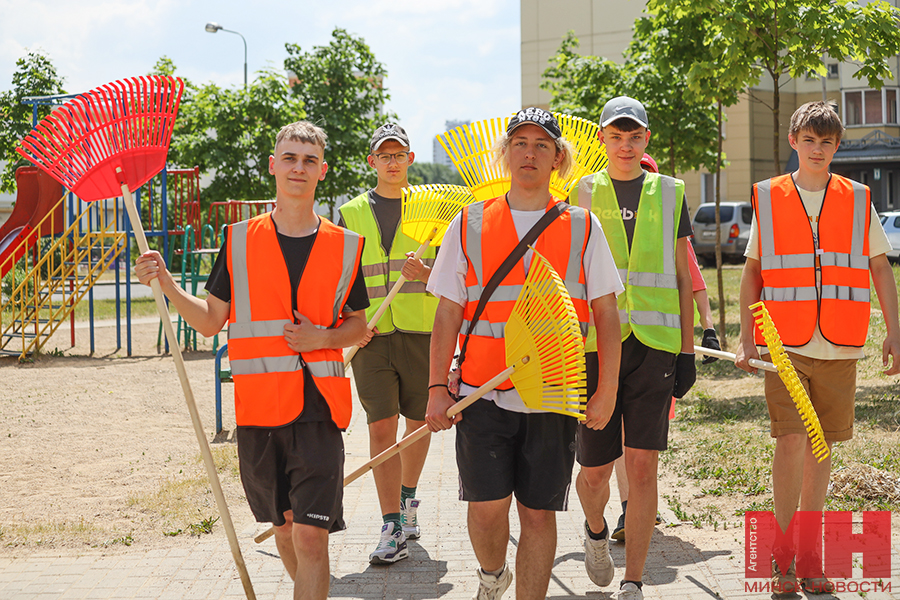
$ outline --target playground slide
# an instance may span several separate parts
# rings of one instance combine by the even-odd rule
[[[20,167],[16,172],[17,195],[13,211],[7,221],[0,226],[0,277],[4,276],[12,267],[37,241],[39,237],[62,233],[64,229],[63,209],[60,203],[52,220],[48,219],[38,227],[39,223],[57,204],[64,193],[61,184],[36,167]],[[25,244],[20,243],[25,240]]]

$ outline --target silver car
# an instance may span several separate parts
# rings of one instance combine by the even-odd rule
[[[886,234],[892,246],[892,250],[887,253],[887,256],[891,262],[900,262],[900,211],[884,212],[880,216],[880,220]]]
[[[749,240],[750,227],[752,222],[753,210],[750,202],[720,202],[721,244],[723,262],[730,259],[738,262],[743,260],[743,255]],[[693,231],[692,243],[698,258],[709,265],[715,265],[715,248],[716,240],[715,203],[705,203],[700,205],[694,215],[692,223]]]

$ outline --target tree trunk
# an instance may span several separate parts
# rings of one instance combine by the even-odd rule
[[[675,159],[676,155],[675,150],[675,144],[674,139],[671,139],[669,147],[669,154],[671,174],[672,178],[676,177],[676,172]]]
[[[717,101],[717,117],[718,139],[717,158],[715,176],[715,201],[716,245],[715,249],[719,308],[719,337],[722,349],[727,351],[728,345],[725,322],[726,316],[722,263],[720,206],[721,202],[720,189],[723,144],[722,129],[722,102]]]
[[[780,162],[780,146],[779,142],[780,136],[780,92],[778,84],[778,75],[773,75],[774,86],[773,103],[773,154],[775,165],[775,175],[782,175],[782,166]]]

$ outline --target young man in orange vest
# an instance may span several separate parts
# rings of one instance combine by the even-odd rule
[[[361,236],[332,224],[314,212],[316,185],[328,172],[324,158],[325,132],[303,120],[283,127],[276,138],[274,154],[269,157],[269,171],[276,179],[276,210],[231,226],[206,286],[210,293],[204,301],[190,295],[175,282],[158,252],[148,252],[136,261],[135,272],[144,285],[158,277],[163,290],[185,320],[201,334],[211,337],[229,322],[229,357],[235,384],[236,433],[242,483],[256,521],[274,523],[276,543],[283,562],[294,583],[294,599],[325,600],[329,587],[328,533],[345,529],[342,516],[343,443],[341,432],[349,424],[351,408],[350,381],[344,375],[342,349],[360,341],[366,332],[365,309],[369,304],[360,267],[363,242]]]
[[[565,177],[571,166],[574,155],[555,118],[543,109],[529,108],[515,114],[494,149],[496,161],[511,173],[511,190],[504,196],[467,206],[450,224],[431,275],[428,290],[440,298],[432,334],[429,397],[426,421],[433,432],[458,424],[456,442],[461,499],[468,502],[468,533],[479,564],[476,600],[498,600],[510,585],[513,576],[505,561],[509,537],[509,511],[514,493],[522,529],[516,555],[516,599],[543,599],[547,591],[556,548],[556,511],[565,510],[574,460],[575,418],[529,409],[508,380],[451,420],[445,414],[453,402],[448,389],[448,377],[458,339],[461,344],[487,281],[530,229],[559,202],[549,191],[550,176],[557,170]],[[598,219],[583,209],[569,206],[540,235],[533,246],[553,264],[571,295],[585,335],[591,318],[598,331],[599,363],[587,366],[599,375],[599,386],[587,405],[586,422],[588,427],[603,427],[615,403],[619,357],[618,316],[615,297],[623,288]],[[459,394],[466,395],[505,369],[503,346],[504,314],[514,298],[500,293],[523,283],[533,254],[529,250],[499,285],[468,339],[466,359],[460,369]]]
[[[882,348],[886,375],[900,374],[900,333],[897,292],[891,268],[885,253],[891,248],[870,199],[868,187],[828,171],[845,129],[832,105],[821,101],[804,104],[792,115],[788,141],[798,154],[799,166],[796,172],[756,183],[751,196],[755,211],[741,283],[741,345],[737,352],[737,366],[754,373],[747,360],[768,352],[748,306],[764,300],[791,360],[815,407],[829,449],[835,441],[851,440],[853,432],[856,362],[863,357],[870,315],[870,273],[888,332]],[[812,452],[804,424],[785,386],[774,373],[765,373],[765,393],[771,421],[771,436],[776,438],[772,474],[775,519],[785,532],[797,510],[822,512],[830,476],[831,455],[820,463]],[[799,590],[793,562],[784,574],[773,564],[773,597],[794,597]],[[835,586],[823,576],[804,578],[799,584],[809,593],[831,593]]]

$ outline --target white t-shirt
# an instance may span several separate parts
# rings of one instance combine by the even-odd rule
[[[824,360],[860,359],[865,357],[863,348],[859,348],[834,345],[823,337],[817,322],[813,333],[809,342],[801,347],[793,347],[785,346],[785,349],[803,356]],[[884,231],[874,206],[872,204],[869,234],[869,258],[880,256],[893,248]],[[817,191],[809,191],[796,186],[808,216],[814,239],[817,239],[818,218],[824,200],[825,190]],[[748,243],[744,256],[759,261],[759,236],[756,215],[754,211]],[[816,286],[821,293],[821,271],[816,272]],[[768,352],[766,346],[758,346],[760,354]]]
[[[445,298],[465,307],[467,303],[466,276],[468,269],[468,261],[463,251],[461,241],[461,212],[450,224],[443,239],[441,247],[431,271],[427,291],[440,298]],[[590,212],[591,226],[583,261],[589,303],[595,299],[611,293],[618,295],[625,291],[599,220]],[[494,401],[499,407],[507,410],[524,413],[545,412],[526,407],[516,389],[506,391],[490,391],[483,398]],[[519,240],[545,215],[545,210],[533,211],[510,210]],[[526,270],[530,267],[533,252],[529,248],[523,258]],[[465,395],[474,391],[474,387],[461,385],[460,394]]]

